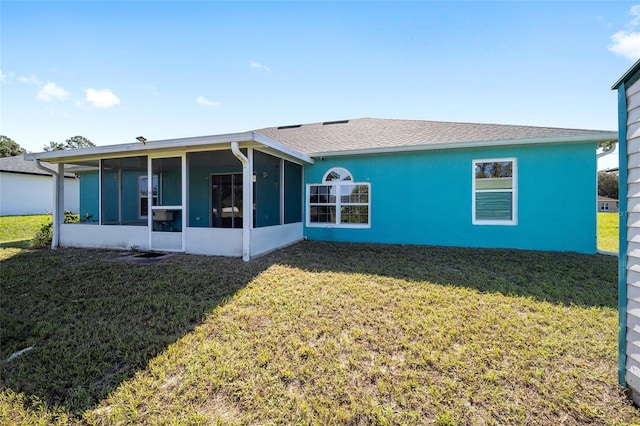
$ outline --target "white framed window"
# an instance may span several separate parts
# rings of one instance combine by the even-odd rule
[[[343,168],[332,168],[324,175],[322,184],[307,184],[307,227],[334,227],[357,228],[369,228],[371,223],[370,216],[371,211],[370,204],[370,182],[354,182],[353,177],[349,171]]]
[[[472,223],[476,225],[517,225],[517,160],[513,158],[498,158],[496,159],[483,159],[473,160],[472,197]]]
[[[139,176],[138,187],[139,200],[138,204],[139,214],[139,218],[148,218],[148,178],[145,174],[141,176]],[[154,206],[158,205],[158,175],[153,175],[152,180],[152,191],[153,195],[152,204]]]

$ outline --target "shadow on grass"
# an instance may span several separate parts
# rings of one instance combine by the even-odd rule
[[[287,249],[287,256],[282,258],[280,262],[305,270],[368,274],[470,288],[485,293],[499,293],[510,296],[529,297],[540,301],[569,306],[574,305],[617,308],[617,258],[612,256],[500,249],[486,249],[399,245],[304,242]]]
[[[7,242],[4,242],[0,243],[0,249],[5,248],[9,248],[24,249],[29,248],[29,245],[31,240],[29,239],[25,239],[23,240],[19,240]]]
[[[121,383],[145,367],[150,360],[193,329],[217,306],[223,303],[264,269],[262,263],[245,263],[238,259],[184,255],[172,256],[161,262],[149,265],[105,261],[123,255],[118,252],[74,249],[24,251],[2,262],[0,269],[0,323],[2,327],[0,354],[0,387],[39,398],[50,406],[58,406],[78,414],[96,404]],[[9,361],[9,355],[29,347],[34,349]]]
[[[303,242],[246,263],[238,259],[177,254],[153,265],[143,265],[104,261],[122,255],[118,252],[72,249],[24,251],[2,262],[0,270],[0,323],[2,327],[0,362],[0,385],[78,414],[96,404],[121,383],[146,367],[148,362],[194,328],[217,306],[222,304],[273,264],[286,265],[308,271],[369,274],[406,280],[464,287],[484,292],[494,292],[565,305],[616,307],[617,260],[613,257],[560,253],[388,245]],[[11,354],[28,347],[33,350],[10,361],[5,361]]]

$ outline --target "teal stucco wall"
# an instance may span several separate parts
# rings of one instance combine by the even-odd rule
[[[99,172],[97,171],[78,172],[79,180],[80,213],[81,220],[91,223],[97,223],[99,219]]]
[[[351,172],[355,182],[371,182],[371,228],[353,229],[333,227],[305,227],[305,237],[314,240],[435,245],[493,248],[508,248],[596,253],[596,148],[594,143],[577,144],[547,145],[450,150],[342,157],[318,158],[313,165],[306,165],[304,171],[305,184],[321,182],[324,174],[332,167],[343,167]],[[473,160],[490,159],[496,158],[516,158],[518,170],[518,225],[472,225],[472,198]]]

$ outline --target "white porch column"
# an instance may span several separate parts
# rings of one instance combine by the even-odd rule
[[[53,226],[52,249],[59,248],[60,224],[64,222],[64,163],[57,163],[57,174],[53,174],[54,182],[54,198],[53,221]]]

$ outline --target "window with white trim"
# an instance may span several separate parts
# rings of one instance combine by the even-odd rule
[[[354,182],[353,177],[349,171],[343,168],[332,168],[324,175],[322,184],[307,184],[307,226],[314,227],[339,227],[366,228],[370,227],[370,182]]]
[[[145,174],[141,176],[139,176],[138,191],[138,212],[139,218],[148,218],[148,178]],[[153,198],[152,201],[152,205],[158,205],[158,175],[152,175],[152,194]]]
[[[505,159],[485,159],[473,161],[473,178],[472,223],[479,225],[517,225],[517,162],[515,158],[507,158]]]

